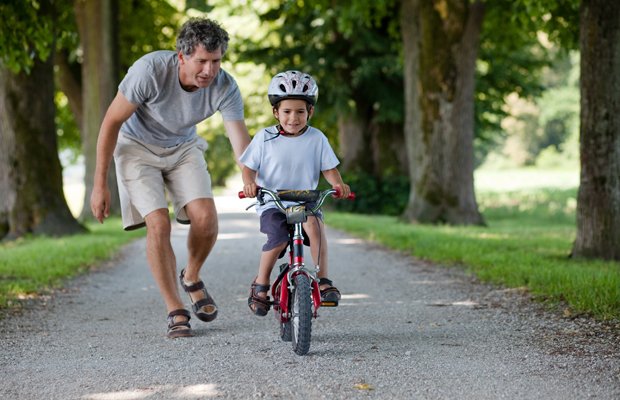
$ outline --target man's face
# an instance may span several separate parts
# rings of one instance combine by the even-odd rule
[[[194,91],[199,89],[208,87],[217,75],[221,66],[222,53],[221,48],[213,52],[208,52],[203,46],[199,45],[195,49],[194,53],[188,56],[178,52],[179,62],[179,76],[180,82],[183,88],[188,91]]]

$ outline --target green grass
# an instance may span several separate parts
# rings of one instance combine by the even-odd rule
[[[565,312],[590,315],[603,320],[620,320],[620,263],[614,262],[575,260],[568,257],[575,237],[575,223],[576,189],[549,190],[541,189],[530,189],[525,191],[503,192],[484,192],[478,194],[478,201],[487,223],[488,227],[464,227],[417,225],[407,224],[394,217],[330,213],[326,214],[326,221],[329,225],[349,232],[357,236],[381,243],[391,248],[400,250],[419,258],[450,266],[462,266],[484,281],[508,287],[525,287],[538,299],[545,301],[550,305],[568,307]]]
[[[87,271],[100,261],[110,258],[118,251],[120,247],[137,237],[144,235],[145,231],[141,230],[123,233],[120,218],[107,219],[104,224],[95,223],[88,225],[90,233],[57,238],[39,237],[33,237],[23,238],[16,241],[0,244],[0,309],[18,305],[20,299],[38,296],[56,288],[61,287],[64,281],[68,278]]]

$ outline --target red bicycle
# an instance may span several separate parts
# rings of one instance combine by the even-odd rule
[[[337,190],[329,189],[324,191],[314,190],[281,190],[275,191],[259,187],[257,195],[257,203],[250,205],[248,209],[258,204],[263,205],[267,202],[273,202],[279,210],[285,214],[289,228],[289,242],[288,246],[289,262],[280,265],[278,277],[271,286],[271,292],[273,299],[272,305],[280,326],[280,336],[283,341],[291,341],[295,354],[304,355],[309,351],[311,339],[312,319],[318,317],[318,309],[322,306],[333,306],[337,304],[322,303],[319,287],[318,266],[311,268],[305,266],[303,252],[303,244],[304,240],[302,226],[309,215],[316,215],[327,198],[332,195],[339,196]],[[285,206],[284,201],[292,201],[293,205]],[[245,194],[241,191],[238,198],[245,198]],[[355,194],[351,193],[348,198],[354,200]]]

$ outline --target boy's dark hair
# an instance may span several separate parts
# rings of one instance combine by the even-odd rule
[[[192,18],[183,24],[178,35],[176,42],[176,50],[188,56],[194,53],[197,46],[201,45],[209,52],[214,52],[221,48],[222,56],[227,50],[229,38],[228,34],[216,21],[204,18]]]
[[[273,107],[275,110],[279,110],[281,103],[283,100],[287,100],[285,99],[283,99],[274,104]],[[309,113],[312,108],[313,108],[313,105],[309,102],[304,100],[306,104],[306,108]]]

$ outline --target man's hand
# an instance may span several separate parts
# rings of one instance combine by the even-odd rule
[[[91,194],[90,203],[93,216],[102,224],[104,219],[109,217],[110,211],[110,200],[111,196],[108,188],[104,187],[105,188],[94,188]]]

